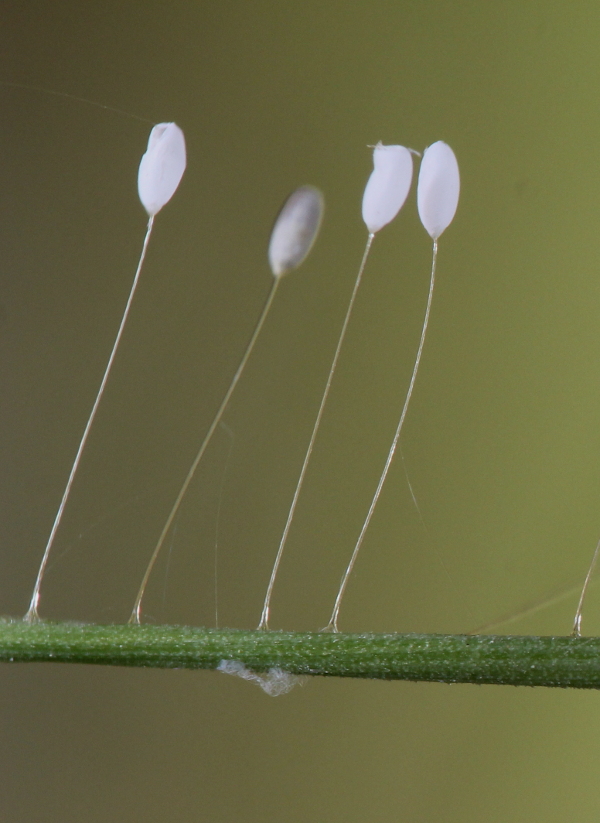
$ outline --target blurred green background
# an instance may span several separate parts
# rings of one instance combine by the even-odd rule
[[[288,192],[304,183],[324,190],[328,209],[321,236],[305,266],[287,278],[221,430],[206,455],[147,595],[146,620],[250,628],[257,624],[264,592],[366,237],[359,205],[377,140],[421,149],[439,138],[453,146],[461,167],[462,193],[456,220],[441,239],[436,294],[421,372],[397,458],[347,592],[339,624],[346,630],[465,632],[581,583],[600,531],[600,288],[598,257],[600,10],[596,2],[212,2],[6,2],[0,8],[1,199],[0,316],[0,609],[11,616],[25,613],[42,551],[119,322],[140,250],[146,219],[136,195],[136,171],[152,122],[175,120],[186,133],[189,163],[181,188],[160,216],[123,344],[58,537],[40,608],[46,618],[125,622],[157,535],[248,339],[270,283],[265,250],[273,218]],[[597,822],[600,713],[596,694],[503,688],[316,680],[274,701],[249,684],[214,673],[135,671],[34,665],[3,667],[0,806],[5,821],[248,821]],[[417,219],[414,191],[399,218],[376,239],[273,599],[272,627],[307,630],[323,626],[383,464],[412,369],[427,292],[432,244]],[[568,633],[577,601],[572,597],[505,629],[525,633]],[[5,84],[26,84],[91,100],[146,118],[147,122],[66,98]],[[592,589],[583,629],[600,632],[600,595]],[[406,469],[424,520],[411,501]]]

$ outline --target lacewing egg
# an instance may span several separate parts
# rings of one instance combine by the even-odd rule
[[[269,263],[274,276],[279,277],[300,266],[310,251],[316,239],[322,220],[324,208],[324,197],[320,190],[312,186],[305,185],[295,190],[286,200],[275,221],[271,234],[268,251]]]
[[[281,276],[300,265],[309,252],[316,238],[322,218],[324,202],[322,192],[311,186],[303,186],[292,193],[285,202],[276,219],[271,235],[268,253],[271,267],[274,277],[264,305],[242,358],[184,481],[161,533],[142,580],[129,622],[133,624],[140,624],[142,602],[150,575],[194,474],[225,412],[231,397],[248,361],[268,314],[281,281]],[[272,680],[259,675],[258,680],[266,691]]]
[[[49,557],[93,423],[100,405],[131,307],[145,258],[152,231],[155,216],[170,199],[178,187],[186,166],[186,153],[184,136],[180,128],[174,123],[162,123],[153,127],[149,137],[147,150],[141,160],[138,173],[138,190],[140,199],[149,216],[146,232],[133,282],[121,321],[96,398],[83,433],[44,552],[34,587],[28,611],[24,617],[27,622],[39,621],[38,610],[41,587]]]
[[[443,140],[434,143],[425,150],[420,168],[417,187],[417,202],[420,219],[432,239],[436,241],[453,220],[457,208],[460,188],[460,182],[458,164],[453,150]]]
[[[141,160],[138,175],[138,191],[141,202],[150,217],[154,217],[171,198],[177,189],[186,167],[186,150],[183,132],[175,123],[160,123],[153,128],[150,134],[147,149]]]
[[[373,158],[374,169],[368,181],[364,192],[362,204],[362,213],[363,219],[370,233],[374,234],[391,221],[398,213],[405,201],[411,186],[413,167],[411,151],[402,145],[384,145],[380,142],[374,147]]]

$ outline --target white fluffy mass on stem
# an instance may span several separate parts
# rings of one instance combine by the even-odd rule
[[[410,189],[413,171],[413,162],[410,150],[403,146],[397,145],[384,145],[380,142],[374,147],[373,158],[374,169],[368,181],[364,192],[362,204],[362,213],[363,219],[370,233],[374,234],[394,219],[403,205]]]
[[[141,160],[138,175],[138,191],[141,202],[150,217],[154,217],[172,197],[178,187],[186,167],[186,149],[184,136],[182,130],[174,123],[160,123],[153,128],[150,134],[147,149]]]
[[[420,218],[425,228],[435,242],[453,220],[457,208],[460,189],[460,180],[457,160],[452,148],[442,141],[437,141],[427,148],[424,153],[420,168],[417,187],[417,205]]]

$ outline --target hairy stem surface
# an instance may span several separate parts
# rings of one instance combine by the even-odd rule
[[[277,666],[293,674],[400,680],[580,688],[600,688],[600,637],[557,637],[477,635],[372,634],[277,632],[208,629],[173,626],[97,625],[43,622],[30,624],[20,620],[2,619],[0,623],[0,662],[53,662],[162,668],[215,669],[222,660],[235,660],[260,673]]]

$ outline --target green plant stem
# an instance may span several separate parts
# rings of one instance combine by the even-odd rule
[[[0,623],[0,662],[53,662],[162,668],[215,669],[223,659],[240,661],[259,673],[276,666],[293,674],[364,678],[577,688],[600,688],[600,638],[472,635],[370,634],[278,632],[204,629],[174,626],[98,625],[42,622],[30,624],[20,620],[2,619]]]

